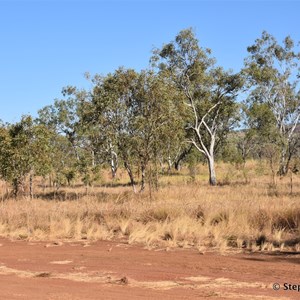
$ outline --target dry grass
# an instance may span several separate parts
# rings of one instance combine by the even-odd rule
[[[3,200],[0,205],[0,235],[18,239],[50,240],[65,239],[79,240],[118,239],[125,239],[130,243],[139,243],[149,248],[158,247],[190,247],[197,248],[201,251],[210,248],[226,251],[233,248],[237,249],[266,250],[271,251],[276,249],[300,251],[300,179],[296,175],[293,180],[293,194],[290,194],[289,177],[279,180],[276,187],[269,185],[270,178],[263,166],[250,162],[246,170],[239,170],[230,165],[220,164],[218,168],[221,185],[216,187],[208,187],[205,166],[199,166],[199,173],[195,182],[191,182],[185,169],[181,174],[161,178],[163,187],[157,192],[152,192],[150,197],[148,192],[141,194],[133,194],[128,186],[90,188],[86,196],[84,187],[66,188],[53,198],[52,190],[38,191],[40,198],[31,199],[13,199]],[[3,184],[2,195],[6,188]],[[125,181],[123,177],[119,181]]]

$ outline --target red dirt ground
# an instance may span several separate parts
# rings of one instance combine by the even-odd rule
[[[81,242],[48,243],[44,242],[12,241],[0,238],[0,299],[65,299],[181,299],[300,299],[300,292],[289,290],[283,290],[283,283],[300,284],[300,253],[275,254],[245,253],[221,255],[213,252],[201,253],[195,250],[172,250],[168,251],[161,249],[149,250],[119,242],[112,242],[102,241],[89,244]],[[281,283],[281,288],[278,292],[272,289],[273,283]]]

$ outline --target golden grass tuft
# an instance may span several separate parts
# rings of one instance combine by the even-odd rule
[[[39,197],[32,199],[3,199],[0,205],[0,235],[17,239],[52,240],[62,239],[79,240],[97,240],[126,239],[130,244],[139,243],[151,248],[156,247],[175,247],[203,249],[212,248],[222,251],[245,248],[256,251],[289,250],[300,251],[300,178],[294,177],[293,194],[290,194],[289,179],[285,178],[277,181],[276,194],[270,192],[268,183],[270,179],[269,175],[253,162],[249,162],[247,174],[252,174],[245,183],[244,171],[225,164],[218,164],[221,185],[211,188],[206,182],[204,166],[198,166],[201,174],[196,176],[195,182],[187,181],[188,173],[185,169],[179,175],[161,177],[163,187],[158,191],[152,191],[151,198],[147,191],[141,194],[134,194],[128,186],[110,186],[106,185],[90,188],[87,194],[84,187],[65,187],[63,191],[64,199],[45,197],[52,192],[50,188],[44,192],[37,190]],[[231,178],[227,170],[233,170]]]

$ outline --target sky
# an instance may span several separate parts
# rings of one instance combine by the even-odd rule
[[[0,0],[0,118],[5,122],[17,122],[22,115],[29,114],[37,117],[37,111],[45,106],[53,103],[54,99],[62,98],[61,91],[63,86],[74,85],[80,88],[90,88],[89,84],[84,77],[85,72],[96,73],[104,75],[121,66],[140,70],[148,67],[152,49],[171,41],[180,30],[190,27],[194,29],[199,40],[200,46],[210,48],[219,65],[238,71],[242,68],[244,59],[247,55],[247,49],[265,29],[280,41],[289,34],[295,41],[300,41],[300,0],[276,0],[262,1],[256,0],[216,1],[144,0],[136,1],[56,0],[9,0]]]

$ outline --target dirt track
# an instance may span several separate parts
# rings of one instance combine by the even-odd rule
[[[271,255],[255,254],[240,254],[220,255],[213,253],[206,253],[202,254],[195,250],[184,250],[168,251],[160,249],[150,251],[139,247],[116,242],[100,242],[88,244],[82,242],[66,243],[56,243],[17,241],[12,242],[5,239],[0,239],[0,299],[139,299],[286,299],[300,299],[300,293],[295,291],[274,291],[272,287],[273,283],[282,283],[300,284],[300,254],[275,254]]]

